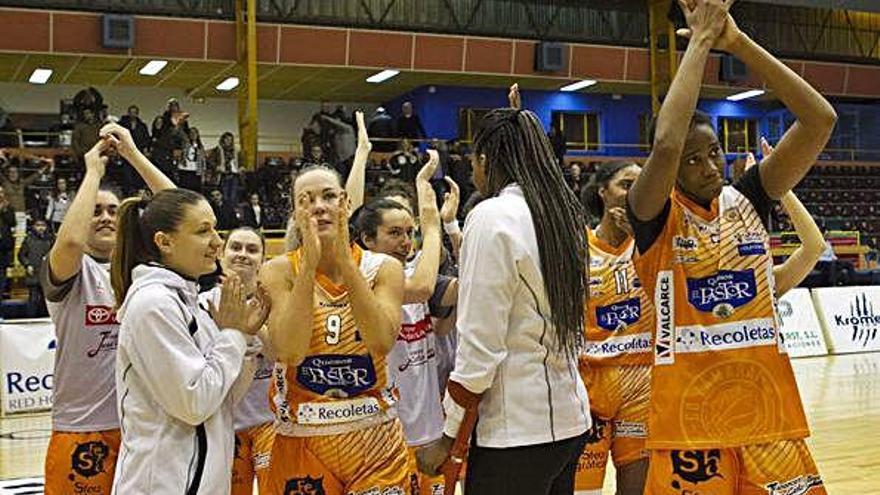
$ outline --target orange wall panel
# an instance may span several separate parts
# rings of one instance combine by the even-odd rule
[[[845,66],[839,65],[821,64],[806,62],[804,65],[804,78],[812,84],[815,88],[824,93],[838,94],[842,94],[844,90],[845,72]]]
[[[880,96],[880,68],[864,66],[850,66],[847,86],[845,89],[847,94],[858,95]]]
[[[511,69],[513,52],[513,42],[505,40],[492,40],[468,38],[466,49],[466,71],[505,74],[510,73]]]
[[[260,62],[266,62],[275,63],[278,59],[277,51],[278,47],[278,42],[277,38],[278,32],[278,28],[273,25],[257,25],[257,60]]]
[[[207,22],[208,36],[207,58],[214,60],[227,60],[232,61],[236,60],[236,43],[235,36],[236,31],[235,24],[231,22]]]
[[[347,31],[340,29],[326,29],[282,26],[281,30],[280,53],[280,62],[287,63],[340,65],[346,65],[346,49]]]
[[[141,56],[157,56],[174,58],[204,59],[205,45],[206,21],[179,20],[137,17],[135,28],[135,46],[132,53]]]
[[[626,49],[626,69],[625,80],[630,81],[641,82],[650,81],[650,63],[648,50],[636,49]]]
[[[624,80],[624,63],[627,49],[612,47],[586,46],[574,46],[572,58],[572,78],[584,79]]]
[[[102,46],[102,21],[101,16],[93,14],[65,13],[55,13],[53,17],[53,50],[59,52],[113,54],[127,53],[127,49],[107,49]]]
[[[461,37],[416,35],[415,41],[414,69],[426,70],[460,71],[462,66],[462,59],[464,52],[464,41]]]
[[[0,49],[5,50],[40,51],[49,51],[50,47],[49,35],[50,31],[50,15],[45,12],[25,11],[10,9],[0,9],[0,18],[3,26],[0,38]]]
[[[413,41],[414,35],[400,33],[351,30],[349,42],[349,65],[382,68],[411,68]]]

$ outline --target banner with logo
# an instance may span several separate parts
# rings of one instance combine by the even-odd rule
[[[880,351],[880,287],[833,287],[813,289],[813,297],[831,352],[835,354],[875,351]]]
[[[821,324],[814,308],[813,301],[809,289],[801,288],[796,288],[789,291],[779,300],[778,311],[782,325],[781,334],[789,356],[794,357],[819,356],[829,354]]]
[[[31,412],[50,409],[52,405],[52,394],[55,348],[55,336],[53,324],[47,318],[38,320],[20,320],[13,323],[0,323],[0,383],[0,413],[4,415],[25,412]]]

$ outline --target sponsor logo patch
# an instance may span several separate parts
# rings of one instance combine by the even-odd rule
[[[356,421],[377,415],[382,411],[377,399],[370,397],[356,399],[340,401],[303,403],[299,404],[297,412],[297,423],[307,425],[323,425],[344,423]]]
[[[781,482],[777,481],[772,482],[765,485],[768,495],[802,495],[808,493],[812,487],[822,486],[823,482],[820,476],[811,474],[797,477],[790,480]]]
[[[766,255],[766,249],[763,242],[753,242],[751,243],[742,243],[738,244],[738,252],[740,256]]]
[[[687,279],[687,297],[690,304],[700,311],[707,313],[712,313],[721,318],[729,317],[735,309],[745,305],[755,298],[757,290],[756,282],[753,269],[742,271],[736,271],[722,270],[712,276],[701,278]]]
[[[652,352],[651,339],[651,334],[648,332],[638,334],[612,337],[600,342],[587,342],[588,348],[584,351],[587,356],[598,358],[607,358],[619,356],[625,354]]]
[[[78,475],[88,478],[92,477],[104,472],[104,462],[110,451],[109,447],[106,443],[98,441],[90,441],[77,445],[71,457],[72,469]]]
[[[655,294],[656,324],[655,361],[656,365],[674,364],[674,289],[671,271],[662,271],[658,275]]]
[[[616,438],[646,438],[647,434],[647,429],[644,423],[621,421],[615,421],[614,436]]]
[[[639,320],[641,316],[641,303],[640,298],[632,298],[627,300],[605,306],[600,306],[596,308],[596,317],[598,326],[603,329],[610,331],[622,331]]]
[[[294,478],[287,481],[285,485],[284,495],[325,495],[326,493],[323,487],[323,477],[313,478],[307,476],[303,478]]]
[[[724,479],[720,472],[721,453],[719,449],[713,449],[711,450],[694,450],[690,451],[672,450],[670,454],[672,462],[673,475],[683,481],[692,484],[697,484],[705,482],[717,477]],[[671,484],[674,489],[682,490],[681,482],[677,479],[673,479]]]
[[[377,381],[375,369],[371,357],[359,355],[330,355],[308,356],[297,368],[297,382],[308,390],[318,394],[336,398],[345,398],[353,396],[368,390],[374,386]]]
[[[677,329],[675,351],[685,353],[716,351],[722,351],[767,345],[776,345],[777,330],[772,319],[755,319],[707,326],[682,326]]]
[[[677,236],[673,236],[673,249],[681,251],[693,252],[697,250],[699,245],[699,241],[695,237]]]
[[[119,323],[114,312],[112,307],[104,305],[85,305],[85,326],[112,325],[110,324],[118,325]]]

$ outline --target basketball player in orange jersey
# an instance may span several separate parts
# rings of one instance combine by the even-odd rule
[[[70,493],[111,494],[115,467],[121,441],[116,396],[115,369],[119,324],[114,313],[115,300],[110,278],[109,268],[116,241],[118,198],[115,193],[100,187],[106,169],[107,153],[112,147],[130,163],[154,192],[175,187],[136,147],[128,130],[111,123],[100,130],[101,138],[85,156],[85,175],[58,233],[58,237],[41,268],[40,278],[57,338],[52,417],[52,432],[45,463],[46,494],[65,495]]]
[[[625,211],[626,194],[642,170],[636,163],[622,161],[609,163],[599,167],[583,194],[583,202],[591,214],[602,219],[595,230],[588,229],[590,290],[586,308],[586,346],[580,361],[580,371],[589,392],[593,425],[584,451],[579,461],[576,479],[576,494],[601,494],[609,450],[617,470],[617,494],[642,494],[648,464],[645,442],[650,392],[650,367],[653,361],[652,333],[654,322],[654,309],[642,288],[633,264],[634,242]]]
[[[645,494],[818,494],[826,491],[803,439],[810,434],[791,367],[781,340],[775,306],[775,286],[766,220],[770,206],[803,178],[826,143],[837,117],[829,103],[802,79],[740,31],[728,13],[730,0],[691,0],[679,2],[691,29],[679,31],[691,40],[656,121],[652,152],[628,195],[628,212],[638,251],[636,270],[647,293],[653,298],[656,314],[651,402],[647,446],[651,451]],[[730,187],[723,187],[724,153],[708,116],[694,112],[709,51],[712,47],[732,53],[757,74],[798,119],[772,153]]]
[[[400,330],[404,277],[401,263],[387,256],[360,249],[349,242],[347,198],[337,172],[318,167],[304,170],[293,184],[296,223],[302,247],[269,261],[261,271],[261,280],[273,303],[268,328],[278,359],[272,380],[276,433],[269,473],[272,494],[315,493],[338,495],[353,493],[406,493],[417,481],[409,463],[403,430],[395,412],[396,392],[391,385],[385,361]]]

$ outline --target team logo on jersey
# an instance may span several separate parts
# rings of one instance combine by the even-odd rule
[[[600,306],[596,308],[596,313],[597,323],[599,327],[609,331],[622,331],[639,320],[641,316],[641,303],[640,298],[632,298],[624,301],[605,306]]]
[[[738,252],[740,256],[746,256],[765,255],[767,252],[764,242],[764,236],[759,232],[747,232],[736,235],[736,239]]]
[[[356,395],[372,388],[377,383],[376,372],[371,357],[358,355],[337,355],[330,354],[309,356],[297,367],[297,382],[308,390],[318,394],[338,398],[344,398]]]
[[[313,478],[307,476],[304,478],[294,478],[287,481],[285,486],[284,495],[327,495],[323,487],[323,477]]]
[[[735,209],[730,209],[725,212],[724,216],[726,220],[730,222],[734,222],[738,221],[742,219],[742,217],[739,211]]]
[[[93,326],[102,325],[119,324],[112,307],[104,305],[85,305],[85,326]]]
[[[670,453],[672,464],[673,474],[682,480],[692,484],[697,484],[708,481],[716,477],[724,479],[720,471],[721,453],[719,449],[713,449],[711,450],[694,450],[690,451],[672,450]],[[673,488],[680,490],[682,488],[679,480],[673,480],[672,483]]]
[[[803,495],[809,492],[811,488],[823,485],[823,481],[820,476],[811,474],[794,478],[790,480],[781,482],[777,481],[772,482],[765,485],[768,495]]]
[[[608,421],[592,413],[591,412],[592,425],[586,434],[586,444],[591,445],[597,443],[603,439],[605,435],[605,430],[608,425]]]
[[[722,270],[709,277],[693,279],[687,279],[688,297],[690,304],[702,312],[711,313],[720,318],[726,318],[732,315],[734,310],[752,301],[756,297],[757,287],[753,269],[742,271],[736,271]]]
[[[109,454],[110,449],[106,443],[98,441],[85,442],[77,445],[71,457],[73,471],[81,476],[88,478],[98,475],[104,471],[104,462]]]

